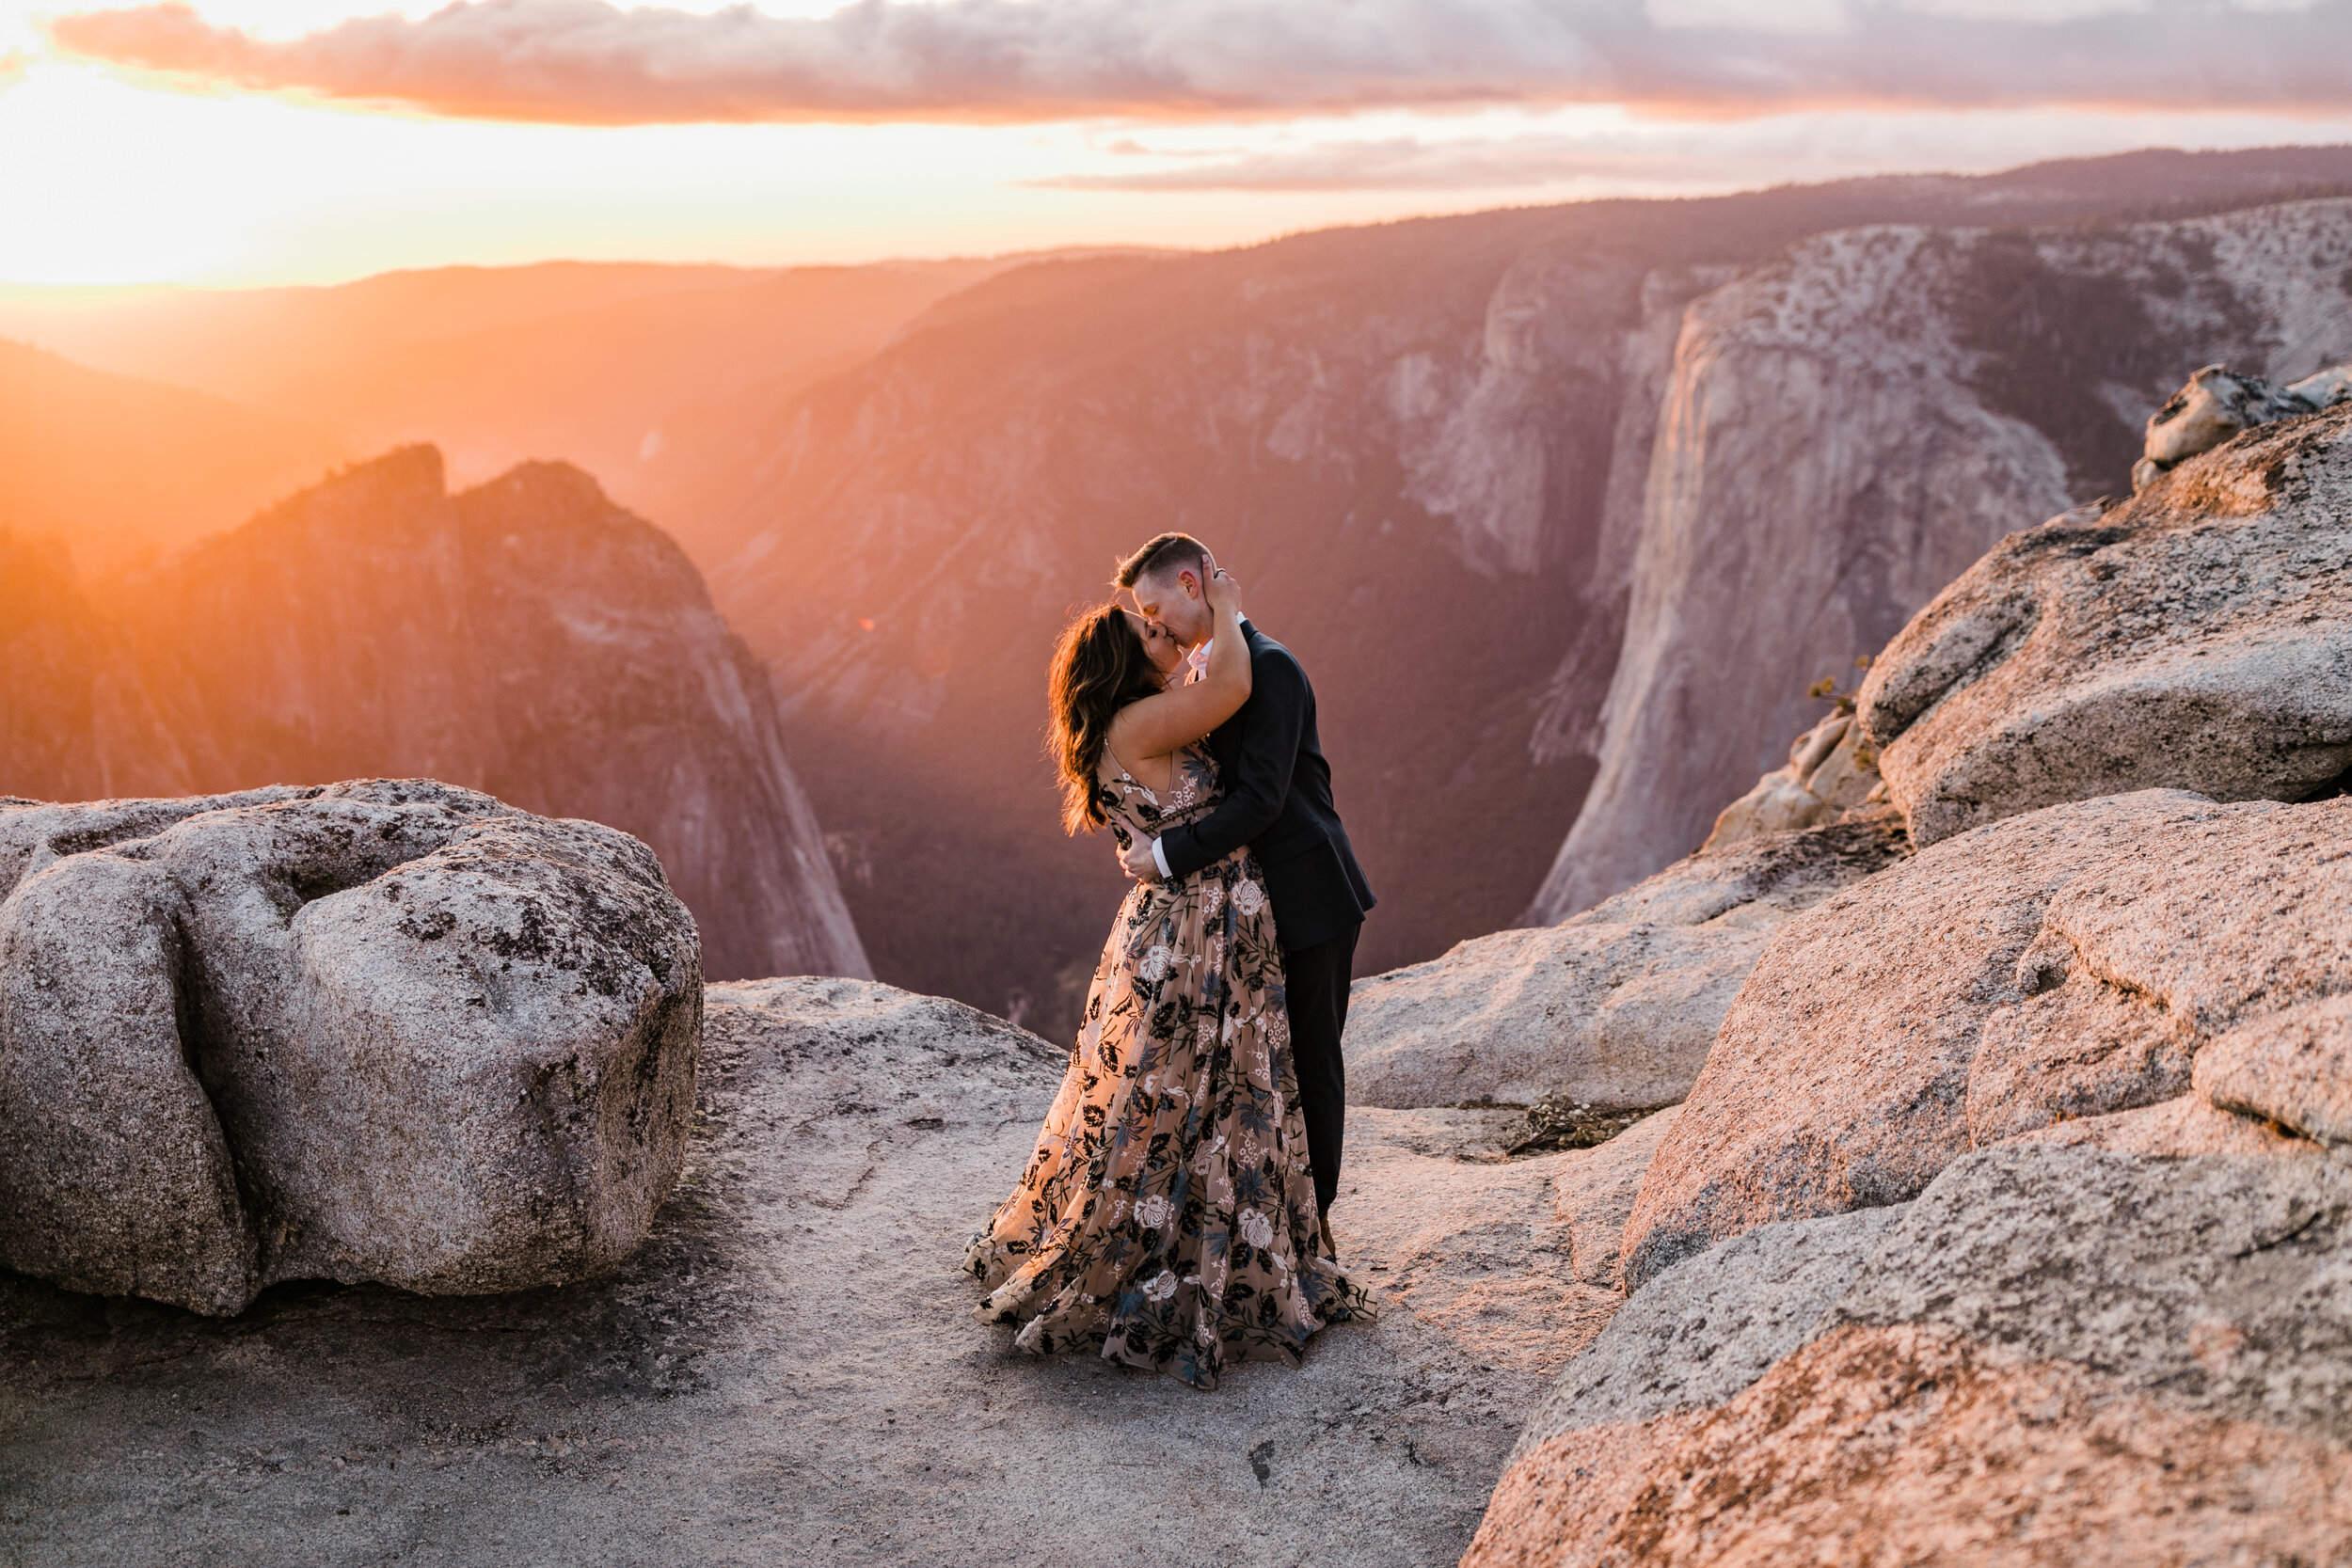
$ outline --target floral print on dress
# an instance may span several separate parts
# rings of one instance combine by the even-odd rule
[[[965,1267],[991,1291],[974,1315],[1015,1327],[1015,1347],[1039,1354],[1090,1350],[1111,1360],[1168,1372],[1206,1390],[1229,1362],[1275,1358],[1295,1365],[1307,1339],[1325,1323],[1374,1316],[1369,1295],[1318,1251],[1319,1222],[1284,1009],[1281,956],[1257,862],[1245,848],[1178,882],[1140,881],[1128,893],[1097,967],[1066,1075],[1020,1181],[967,1251]],[[1121,847],[1206,816],[1221,797],[1214,759],[1197,746],[1179,753],[1167,801],[1120,770],[1100,781],[1098,798]]]

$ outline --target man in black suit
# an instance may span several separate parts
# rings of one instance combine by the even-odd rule
[[[1209,737],[1227,795],[1208,816],[1131,848],[1123,863],[1133,876],[1182,879],[1248,845],[1261,862],[1285,962],[1290,1037],[1318,1203],[1326,1217],[1338,1191],[1344,1119],[1343,1041],[1355,947],[1363,919],[1375,904],[1333,803],[1328,767],[1319,746],[1314,692],[1293,654],[1243,620],[1251,657],[1252,690],[1242,708]],[[1191,650],[1204,647],[1215,624],[1202,589],[1216,566],[1208,549],[1189,535],[1165,532],[1121,564],[1116,582],[1133,595],[1137,610]]]

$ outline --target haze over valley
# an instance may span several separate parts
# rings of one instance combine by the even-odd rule
[[[1243,577],[1250,613],[1314,671],[1343,810],[1382,903],[1358,960],[1372,974],[1518,921],[1569,915],[1692,848],[1717,809],[1823,707],[1805,689],[1837,678],[2017,519],[2125,489],[2139,420],[2197,364],[2224,357],[2296,374],[2339,356],[2352,152],[2290,149],[2039,165],[2001,176],[1876,179],[1696,200],[1570,204],[1323,231],[1229,252],[1108,252],[783,271],[575,264],[397,274],[324,290],[16,293],[0,303],[20,452],[8,470],[17,561],[10,594],[49,607],[9,633],[90,740],[22,720],[0,790],[55,798],[425,772],[664,839],[656,802],[681,779],[625,693],[644,659],[709,671],[702,593],[759,666],[691,705],[740,756],[696,775],[697,872],[681,873],[722,973],[863,972],[1066,1034],[1120,882],[1104,842],[1062,837],[1041,748],[1042,661],[1053,633],[1136,541],[1168,527],[1201,533]],[[675,568],[564,575],[546,556],[578,507],[684,547]],[[857,928],[810,936],[762,900],[834,897]],[[546,537],[519,559],[491,537],[493,504]],[[523,582],[562,634],[551,643],[514,620]],[[642,626],[621,666],[600,667],[618,618]],[[355,461],[352,476],[278,503]]]

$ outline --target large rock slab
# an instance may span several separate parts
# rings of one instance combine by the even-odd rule
[[[849,980],[793,979],[708,989],[698,1103],[685,1172],[643,1248],[610,1276],[495,1297],[425,1297],[378,1287],[278,1286],[233,1321],[78,1295],[0,1274],[0,1478],[10,1545],[26,1560],[199,1561],[803,1562],[888,1568],[983,1557],[1024,1564],[1126,1560],[1140,1540],[1175,1565],[1321,1560],[1343,1538],[1352,1561],[1398,1568],[1454,1561],[1467,1544],[1528,1405],[1595,1329],[1576,1289],[1554,1193],[1598,1148],[1507,1163],[1495,1157],[1509,1114],[1366,1111],[1354,1119],[1348,1186],[1333,1214],[1344,1259],[1381,1297],[1382,1318],[1317,1335],[1298,1370],[1261,1362],[1237,1369],[1213,1395],[1089,1357],[1032,1358],[1009,1350],[1009,1331],[972,1322],[977,1287],[958,1270],[965,1241],[1020,1173],[1067,1053],[961,1005]]]
[[[1659,1275],[1566,1371],[1521,1442],[1466,1564],[1780,1563],[1835,1543],[1838,1560],[2069,1562],[2339,1560],[2352,1525],[2352,1175],[2332,1161],[2233,1157],[2152,1158],[2024,1144],[1965,1156],[1906,1207],[1767,1227]],[[1775,1291],[1768,1258],[1790,1250],[1784,1237],[1813,1240],[1823,1256]],[[1741,1297],[1743,1277],[1767,1287]]]
[[[2352,989],[2352,951],[2343,925],[2352,902],[2352,801],[2218,803],[2181,792],[2150,791],[2045,809],[1937,845],[1796,917],[1779,934],[1744,987],[1645,1182],[1625,1237],[1627,1278],[1634,1287],[1698,1249],[1762,1224],[1908,1200],[1962,1153],[2069,1120],[2153,1105],[2190,1092],[2193,1062],[2208,1041]],[[2246,1091],[2245,1102],[2289,1107],[2285,1088]]]
[[[1393,1107],[1445,1105],[1486,1099],[1522,1103],[1556,1094],[1602,1109],[1647,1107],[1679,1101],[1695,1077],[1725,1013],[1773,933],[1790,915],[1899,859],[1908,847],[1893,813],[1882,812],[1864,819],[1804,831],[1766,833],[1693,856],[1614,898],[1557,927],[1507,930],[1460,943],[1438,959],[1363,979],[1353,990],[1345,1045],[1351,1101]]]
[[[0,1262],[77,1289],[232,1314],[276,1279],[374,1280],[433,1294],[492,1291],[551,1284],[609,1269],[635,1247],[679,1170],[695,1069],[702,983],[695,927],[644,845],[596,823],[549,821],[431,781],[374,781],[227,798],[0,809]]]
[[[2332,1444],[2252,1421],[2196,1418],[2149,1397],[2122,1396],[2080,1366],[2013,1361],[1949,1331],[1907,1327],[1838,1329],[1785,1358],[1747,1392],[1723,1408],[1563,1434],[1504,1477],[1465,1568],[1760,1568],[1808,1559],[1832,1543],[1838,1561],[2072,1564],[2119,1568],[2148,1562],[2337,1562],[2352,1528],[2352,1457]]]
[[[1753,1385],[1781,1357],[1811,1340],[1906,1209],[1900,1206],[1763,1227],[1679,1265],[1631,1299],[1551,1387],[1520,1433],[1516,1458],[1567,1432],[1719,1406]]]
[[[2352,405],[2265,425],[2181,466],[2126,502],[2095,515],[2074,515],[2010,536],[1943,592],[1885,647],[1859,693],[1861,722],[1881,750],[1880,769],[1922,847],[1983,823],[2053,803],[2151,787],[2178,787],[2226,800],[2298,800],[2328,791],[2352,768],[2352,534],[2343,524],[2352,501]]]

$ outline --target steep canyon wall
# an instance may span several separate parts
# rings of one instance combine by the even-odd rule
[[[1527,918],[1543,925],[1587,908],[1697,847],[1710,823],[1824,709],[1806,689],[1821,676],[1851,691],[1866,657],[2001,536],[2101,495],[2126,494],[2142,422],[2191,369],[2218,360],[2289,381],[2352,354],[2352,203],[2331,200],[2277,205],[2176,223],[2026,230],[1880,227],[1811,238],[1694,302],[1683,318],[1646,475],[1626,630],[1598,724],[1598,776]],[[1552,703],[1570,710],[1585,689],[1565,677]],[[1557,719],[1548,736],[1579,732]]]

